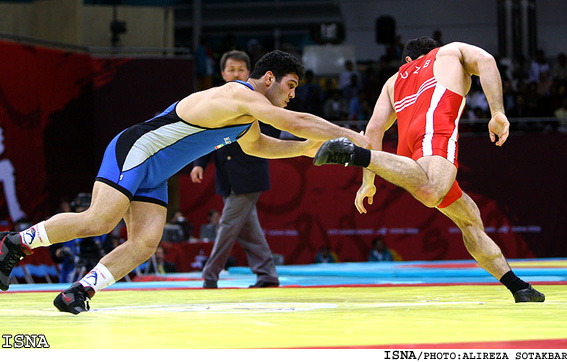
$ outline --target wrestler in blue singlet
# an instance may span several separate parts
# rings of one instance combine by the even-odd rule
[[[167,179],[194,160],[215,150],[225,145],[236,141],[248,131],[252,123],[216,128],[207,128],[190,124],[181,119],[175,111],[177,101],[159,115],[143,123],[134,125],[123,131],[114,138],[106,149],[100,169],[96,179],[113,187],[125,194],[131,200],[151,202],[167,206]],[[248,82],[236,81],[246,86],[253,90],[252,86]]]

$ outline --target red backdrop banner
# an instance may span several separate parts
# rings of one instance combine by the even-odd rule
[[[21,44],[0,40],[0,153],[0,218],[3,222],[3,228],[10,228],[15,220],[26,219],[34,223],[50,216],[56,209],[62,197],[71,200],[80,192],[90,192],[105,148],[113,136],[126,127],[149,119],[177,100],[193,91],[192,59],[95,58],[90,55]]]

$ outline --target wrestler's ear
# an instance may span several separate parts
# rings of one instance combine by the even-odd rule
[[[271,71],[267,71],[264,75],[264,80],[266,87],[268,87],[272,84],[275,79],[275,77]]]

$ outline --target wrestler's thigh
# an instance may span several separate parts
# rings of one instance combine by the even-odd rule
[[[109,185],[99,181],[95,181],[93,188],[92,195],[91,204],[86,212],[89,216],[98,220],[106,220],[110,223],[117,224],[123,217],[130,205],[130,200],[124,193]]]
[[[454,164],[449,161],[445,158],[441,156],[433,155],[435,156],[430,156],[422,157],[416,161],[424,171],[433,185],[440,190],[445,190],[445,194],[451,188],[456,178],[457,173],[457,169]]]

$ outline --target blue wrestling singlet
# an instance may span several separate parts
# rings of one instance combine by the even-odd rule
[[[175,111],[178,101],[167,108],[164,112],[145,122],[132,126],[118,134],[107,147],[96,180],[103,182],[115,188],[123,193],[131,200],[151,202],[167,206],[167,179],[194,160],[215,150],[225,145],[236,141],[248,131],[252,123],[216,128],[206,128],[190,124],[182,120]],[[240,82],[252,89],[251,85],[245,82]]]

